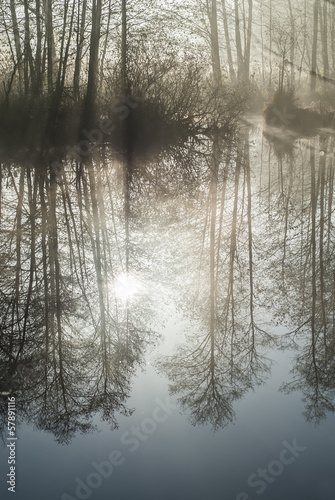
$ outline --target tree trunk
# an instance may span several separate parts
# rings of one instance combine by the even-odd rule
[[[45,12],[46,35],[47,43],[47,69],[48,91],[49,95],[51,95],[53,91],[53,68],[54,62],[53,58],[54,52],[53,24],[52,13],[52,0],[45,0],[44,6]]]
[[[75,1],[73,4],[71,16],[69,29],[68,38],[63,59],[62,67],[62,71],[60,83],[60,88],[61,92],[63,92],[65,84],[65,80],[66,74],[67,64],[69,56],[70,45],[73,31],[74,18],[75,8]]]
[[[225,0],[221,0],[222,2],[222,12],[224,27],[226,46],[227,55],[229,71],[230,79],[233,82],[237,81],[236,80],[236,76],[233,64],[230,39],[229,32],[229,28],[228,24],[226,7]]]
[[[213,152],[212,151],[211,172],[210,195],[211,204],[210,215],[210,326],[211,348],[211,367],[214,372],[214,349],[216,314],[216,300],[217,292],[216,288],[215,269],[216,269],[215,262],[216,234],[217,204],[217,196],[218,174],[220,160],[219,141],[218,134],[215,134],[212,144]]]
[[[29,79],[31,79],[33,90],[36,86],[34,62],[33,61],[32,51],[30,43],[31,34],[30,29],[29,17],[28,0],[24,0],[25,29],[25,64],[24,68],[25,86],[25,90],[28,94],[29,84]]]
[[[128,87],[129,85],[127,73],[127,7],[126,0],[122,0],[122,25],[121,48],[121,91],[125,96],[129,91]]]
[[[312,52],[311,71],[310,89],[313,93],[316,88],[317,63],[317,52],[318,30],[318,26],[319,4],[319,0],[314,0],[313,19],[313,33]]]
[[[295,21],[293,13],[292,5],[291,0],[288,0],[289,10],[290,14],[291,34],[290,58],[291,72],[290,77],[290,81],[292,88],[294,85],[295,76],[294,69],[295,49]]]
[[[59,57],[59,61],[57,78],[56,85],[56,93],[60,95],[61,87],[61,78],[62,70],[64,62],[64,52],[65,40],[66,34],[67,20],[69,5],[69,0],[64,0],[64,10],[62,28],[61,43]]]
[[[36,93],[40,92],[42,87],[42,38],[41,15],[41,5],[40,0],[36,0],[36,32],[37,38],[36,45],[35,60],[36,82]]]
[[[255,337],[254,316],[254,292],[253,269],[253,243],[252,220],[252,203],[251,205],[252,197],[251,181],[250,164],[250,151],[249,130],[245,131],[244,144],[244,155],[246,172],[247,182],[247,207],[248,229],[248,243],[249,265],[249,279],[250,297],[249,301],[250,313],[250,323],[252,334],[252,347],[254,348]]]
[[[323,75],[327,80],[329,77],[329,69],[328,46],[328,23],[327,18],[328,14],[327,9],[327,2],[324,1],[323,10],[323,14],[320,8],[320,22],[321,38],[322,46],[323,68]]]
[[[74,90],[74,97],[77,102],[80,96],[80,80],[81,64],[84,41],[85,28],[86,18],[87,0],[84,0],[82,4],[80,27],[79,26],[79,12],[78,15],[77,42],[77,49],[75,63],[74,78],[73,82]],[[81,6],[79,2],[78,7]]]
[[[221,69],[219,49],[218,31],[217,18],[217,4],[216,0],[211,0],[210,11],[208,8],[208,13],[210,22],[211,32],[211,48],[212,66],[214,78],[215,85],[219,85],[221,81]]]
[[[22,89],[23,78],[22,67],[22,55],[21,44],[18,25],[17,19],[16,10],[15,0],[11,0],[10,3],[11,16],[12,20],[14,38],[15,46],[17,61],[18,68],[19,84],[19,91],[23,90]]]
[[[247,81],[249,80],[250,72],[250,58],[251,46],[252,24],[252,9],[253,7],[252,0],[248,0],[248,14],[247,35],[246,44],[244,58],[244,68],[243,72],[244,76],[244,80]]]
[[[243,76],[243,57],[241,40],[240,27],[239,9],[238,4],[238,0],[234,0],[235,14],[235,37],[237,56],[237,76],[239,80],[244,77]]]
[[[99,89],[101,89],[103,84],[104,78],[104,64],[108,46],[108,42],[110,26],[111,22],[112,13],[111,2],[113,0],[109,0],[108,11],[108,17],[106,30],[106,34],[103,48],[100,65],[100,82]]]

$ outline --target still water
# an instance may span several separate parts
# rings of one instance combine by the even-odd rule
[[[267,142],[261,126],[243,129],[234,143],[194,141],[148,158],[120,158],[105,146],[81,163],[67,159],[52,170],[41,156],[1,165],[1,253],[0,292],[1,314],[0,380],[2,447],[1,452],[1,498],[10,498],[11,472],[17,499],[177,499],[244,500],[257,499],[334,500],[335,310],[334,137],[323,136],[297,140],[287,148]],[[15,427],[8,423],[8,401],[14,401]],[[15,459],[15,471],[7,462]]]

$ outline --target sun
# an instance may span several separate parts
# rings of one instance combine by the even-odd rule
[[[126,273],[122,273],[116,277],[113,284],[116,298],[125,301],[129,300],[135,296],[141,289],[141,284],[135,276]]]

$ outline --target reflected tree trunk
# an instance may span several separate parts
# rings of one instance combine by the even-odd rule
[[[325,349],[327,352],[327,341],[326,343],[327,329],[326,313],[325,304],[325,289],[324,285],[325,279],[324,254],[324,234],[325,212],[325,191],[326,159],[325,155],[320,157],[319,167],[320,169],[320,218],[319,241],[319,254],[320,276],[320,301],[321,305],[322,317],[324,340]],[[323,139],[320,145],[327,148],[327,142],[329,141]]]
[[[332,156],[329,160],[328,177],[328,181],[327,183],[329,187],[328,196],[328,229],[327,234],[328,232],[327,243],[327,253],[329,253],[331,238],[332,216],[333,197],[334,183],[334,159]],[[334,148],[335,144],[335,143],[332,139],[330,143],[331,144],[331,148]]]
[[[39,189],[41,208],[41,237],[42,259],[43,273],[44,295],[44,315],[45,337],[45,377],[47,381],[47,376],[48,364],[47,362],[49,354],[49,338],[50,334],[49,329],[50,320],[49,309],[49,285],[47,263],[47,228],[48,220],[47,207],[44,190],[47,185],[44,172],[39,176]]]
[[[233,214],[231,230],[229,260],[229,274],[227,296],[227,310],[225,328],[227,331],[227,326],[229,311],[229,307],[231,311],[231,322],[232,326],[231,339],[233,345],[235,326],[235,315],[234,308],[235,310],[234,289],[234,268],[237,245],[237,225],[238,209],[239,187],[240,172],[241,168],[243,150],[241,151],[239,147],[237,151],[235,171],[234,195]]]
[[[94,237],[92,239],[92,245],[94,249],[94,257],[98,291],[100,312],[100,334],[101,342],[104,352],[104,359],[107,354],[105,350],[106,342],[106,320],[105,315],[104,292],[104,282],[102,272],[102,256],[100,236],[100,232],[99,213],[98,204],[96,183],[93,162],[91,158],[86,162],[90,185],[91,203],[92,209]]]
[[[254,317],[254,295],[253,272],[253,246],[252,223],[252,200],[251,183],[250,160],[249,130],[245,131],[244,146],[244,157],[245,165],[247,176],[247,208],[248,230],[248,247],[249,269],[249,276],[250,298],[249,309],[250,307],[250,324],[252,335],[252,353],[255,347],[255,340]]]
[[[214,370],[214,347],[216,315],[216,298],[215,259],[216,237],[216,223],[217,201],[217,194],[218,174],[220,158],[219,143],[219,138],[216,133],[213,140],[213,150],[211,168],[211,185],[210,189],[211,195],[210,243],[210,327],[211,349],[211,357],[212,377]]]
[[[22,224],[22,215],[24,195],[24,179],[25,171],[23,166],[20,172],[19,188],[18,195],[18,204],[16,212],[16,261],[15,284],[15,294],[12,307],[12,331],[11,333],[9,351],[11,355],[13,353],[14,333],[14,326],[16,323],[15,316],[17,319],[17,323],[19,338],[21,338],[20,319],[20,310],[19,306],[20,302],[21,270],[21,248],[23,227]]]
[[[30,169],[27,169],[28,196],[29,202],[30,228],[30,259],[29,280],[27,294],[25,302],[24,319],[22,333],[20,348],[17,357],[21,354],[26,337],[27,327],[29,315],[29,310],[32,297],[33,286],[33,282],[36,266],[35,256],[36,248],[36,235],[35,228],[36,212],[37,190],[38,185],[37,182],[37,177],[38,176],[34,175],[34,182],[33,186],[32,186]]]

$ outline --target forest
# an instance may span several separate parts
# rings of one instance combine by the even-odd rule
[[[98,119],[107,118],[115,121],[124,111],[125,99],[135,99],[131,108],[133,120],[121,134],[126,149],[130,142],[155,144],[164,136],[176,141],[176,136],[211,134],[216,120],[226,125],[227,107],[230,115],[239,117],[241,113],[262,113],[264,106],[272,101],[275,92],[289,92],[288,105],[297,97],[301,106],[311,106],[316,113],[330,112],[333,108],[333,88],[335,69],[335,11],[333,2],[326,0],[283,0],[279,2],[258,0],[197,0],[177,1],[85,0],[3,0],[0,9],[1,50],[0,59],[1,76],[0,103],[1,152],[11,155],[21,149],[48,151],[51,147],[62,148],[73,145],[83,138],[82,130],[96,128]],[[120,145],[120,137],[114,137],[114,146]],[[278,107],[281,114],[292,114],[282,108]],[[333,122],[328,116],[326,126]]]

